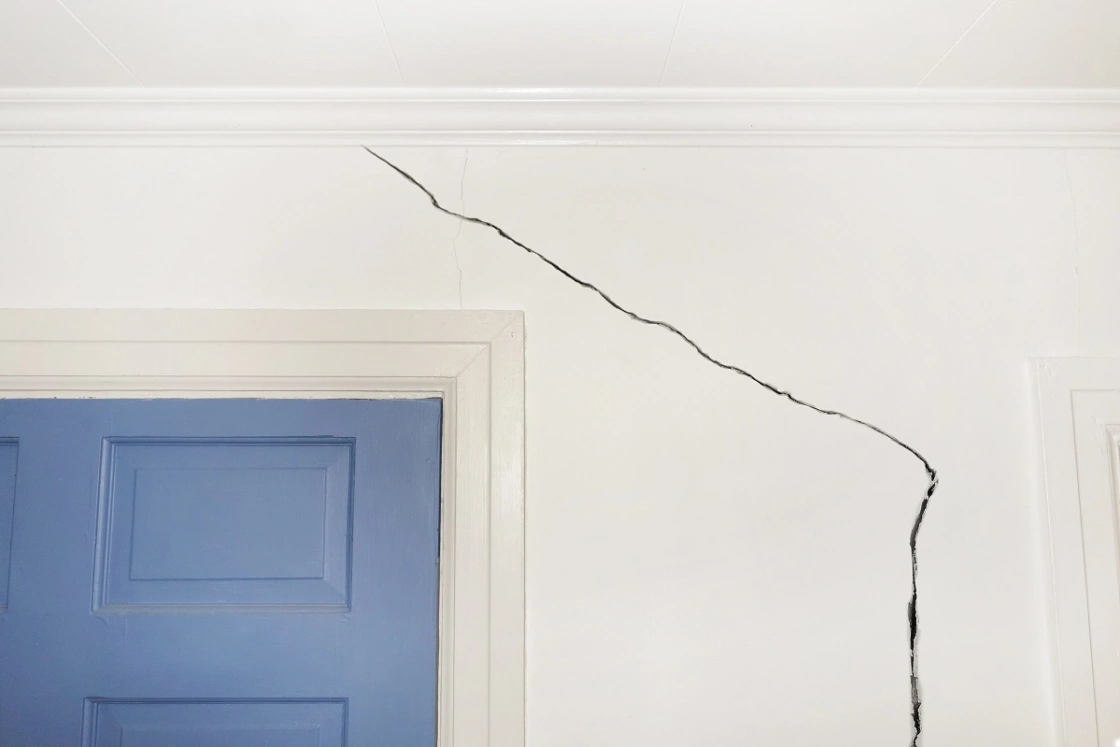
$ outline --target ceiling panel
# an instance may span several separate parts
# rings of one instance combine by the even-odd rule
[[[127,86],[138,84],[129,74],[63,6],[54,0],[0,0],[0,86]]]
[[[862,0],[858,3],[831,0],[687,0],[663,83],[667,85],[696,86],[904,86],[917,84],[985,8],[991,0]]]
[[[1120,0],[813,0],[329,0],[0,0],[0,86],[291,86],[558,86],[906,87],[916,85],[963,87],[1120,87]]]
[[[976,26],[929,78],[926,84],[943,86],[1046,87],[1120,87],[1120,3],[1115,0],[1001,0]]]
[[[400,63],[404,82],[409,85],[617,86],[658,84],[682,0],[494,0],[467,2],[460,0],[378,0],[388,33]]]
[[[400,83],[391,52],[372,0],[195,0],[188,2],[153,2],[149,0],[67,0],[72,11],[148,86],[223,86],[227,85],[298,86],[392,85]]]

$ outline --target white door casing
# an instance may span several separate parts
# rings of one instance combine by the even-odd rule
[[[1061,747],[1111,747],[1120,742],[1120,359],[1043,359],[1036,362],[1053,586],[1054,647],[1056,652],[1058,709]]]
[[[443,442],[440,574],[439,747],[524,747],[524,325],[521,312],[477,311],[51,310],[0,310],[0,397],[175,397],[358,398],[439,397],[443,399]]]

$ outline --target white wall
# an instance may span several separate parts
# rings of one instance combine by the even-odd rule
[[[918,462],[885,440],[842,421],[808,412],[704,363],[665,333],[633,323],[486,230],[438,215],[416,190],[359,149],[10,150],[0,152],[0,306],[451,308],[463,307],[526,309],[528,340],[528,726],[530,747],[728,745],[893,747],[909,740],[905,602],[909,593],[907,533],[926,482]],[[497,223],[643,314],[673,321],[712,352],[802,396],[879,424],[925,453],[943,475],[921,539],[921,655],[928,747],[1052,745],[1051,688],[1044,547],[1028,356],[1120,353],[1120,153],[1110,151],[859,149],[534,149],[472,149],[463,182],[463,149],[386,151],[448,202]]]

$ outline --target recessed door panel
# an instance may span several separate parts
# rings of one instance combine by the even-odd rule
[[[246,606],[338,610],[347,609],[351,526],[353,440],[352,439],[106,439],[99,499],[98,567],[98,606],[108,612],[233,611]]]
[[[346,702],[341,700],[249,701],[119,701],[91,699],[87,704],[82,747],[343,747],[345,743]]]

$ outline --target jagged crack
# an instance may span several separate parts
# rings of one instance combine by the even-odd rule
[[[922,733],[921,712],[922,705],[917,652],[918,624],[918,575],[917,542],[930,500],[937,489],[939,480],[937,471],[923,455],[910,445],[876,425],[839,411],[818,406],[795,396],[791,393],[761,379],[739,366],[719,360],[670,322],[645,317],[621,305],[597,286],[575,275],[535,249],[514,238],[499,226],[486,220],[458,213],[443,206],[432,192],[412,175],[366,146],[366,151],[424,193],[435,209],[451,217],[491,229],[504,239],[545,264],[573,283],[592,292],[611,307],[634,321],[666,330],[688,346],[698,355],[711,364],[746,378],[774,394],[800,406],[824,415],[836,417],[867,429],[887,439],[921,462],[927,476],[927,487],[909,536],[912,577],[911,595],[908,605],[912,735],[910,747],[918,747]]]

